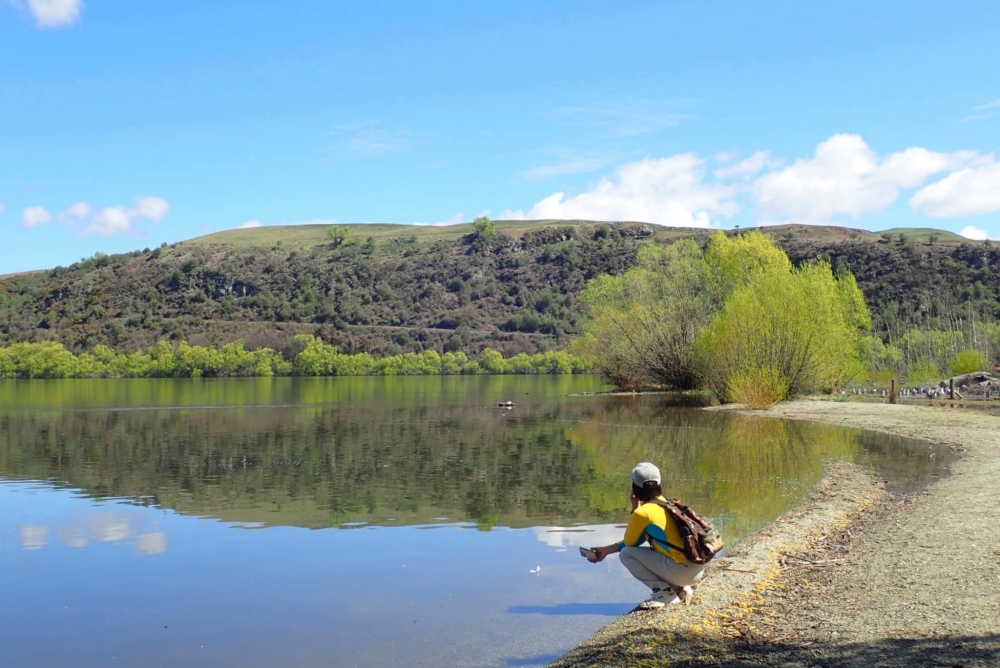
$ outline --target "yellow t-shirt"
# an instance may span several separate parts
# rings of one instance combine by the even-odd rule
[[[642,503],[632,514],[621,546],[638,546],[648,541],[653,549],[671,558],[678,563],[687,563],[688,560],[682,549],[673,549],[663,543],[664,536],[667,542],[678,548],[683,548],[681,536],[673,518],[667,516],[667,511],[662,507],[653,503]],[[660,500],[667,501],[661,495]]]

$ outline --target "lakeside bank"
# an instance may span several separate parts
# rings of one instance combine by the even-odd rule
[[[632,613],[621,617],[552,665],[559,668],[583,666],[662,666],[676,664],[726,666],[902,665],[1000,666],[1000,496],[995,491],[1000,475],[1000,418],[968,411],[883,404],[802,400],[749,414],[826,423],[880,431],[939,444],[964,452],[949,476],[916,497],[894,500],[875,477],[852,465],[833,462],[807,502],[749,538],[712,563],[691,607]]]

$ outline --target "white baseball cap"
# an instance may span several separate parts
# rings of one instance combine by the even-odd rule
[[[632,482],[638,487],[642,487],[647,482],[661,483],[661,477],[660,470],[654,464],[647,462],[643,462],[636,465],[631,474]]]

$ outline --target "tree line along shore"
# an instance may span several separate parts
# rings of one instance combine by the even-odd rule
[[[100,344],[89,352],[75,354],[57,342],[19,343],[0,348],[0,379],[113,378],[169,378],[303,376],[380,376],[482,374],[565,374],[590,372],[593,367],[589,360],[565,351],[551,351],[530,355],[523,353],[506,358],[496,350],[486,349],[474,360],[462,352],[448,352],[442,355],[433,350],[377,358],[368,353],[347,354],[311,335],[298,335],[289,351],[279,352],[266,347],[248,351],[241,339],[222,346],[200,346],[162,341],[146,349],[130,353],[117,352]]]

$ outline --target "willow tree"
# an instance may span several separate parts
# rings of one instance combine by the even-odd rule
[[[704,252],[694,240],[682,240],[666,248],[651,244],[640,251],[638,266],[619,276],[601,276],[591,281],[581,297],[587,314],[583,337],[577,345],[616,385],[653,384],[681,390],[701,386],[714,392],[723,401],[746,399],[761,406],[816,387],[835,387],[860,371],[859,353],[863,334],[871,328],[871,319],[862,294],[851,274],[835,277],[829,264],[821,261],[796,269],[785,253],[763,234],[757,231],[730,237],[720,231],[712,236]]]
[[[819,387],[830,390],[862,372],[860,349],[863,336],[871,327],[871,318],[862,294],[851,274],[836,278],[828,262],[817,261],[798,268],[771,268],[757,272],[731,293],[696,343],[699,372],[705,385],[724,401],[736,401],[765,406]]]
[[[619,276],[601,276],[591,281],[580,297],[588,316],[585,326],[585,335],[580,345],[594,361],[597,368],[618,385],[653,384],[679,389],[690,389],[696,385],[693,344],[711,314],[711,293],[703,288],[711,281],[702,251],[694,240],[682,240],[668,247],[649,245],[641,248],[637,266]]]

